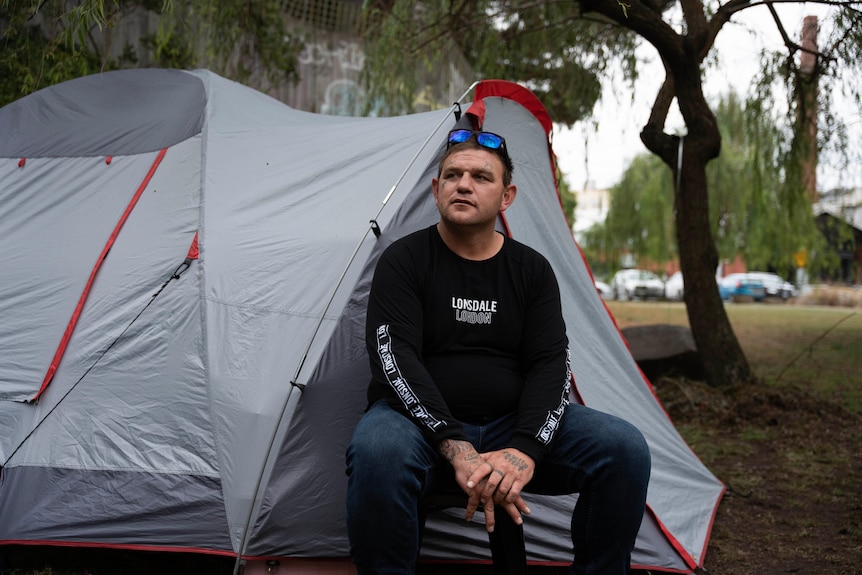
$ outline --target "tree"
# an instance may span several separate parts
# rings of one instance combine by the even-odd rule
[[[655,156],[644,153],[635,157],[625,171],[620,182],[612,188],[608,213],[604,223],[597,226],[585,234],[581,244],[586,254],[596,259],[601,258],[608,262],[611,269],[618,269],[622,254],[629,254],[654,262],[662,262],[677,258],[676,240],[673,236],[673,199],[671,174]]]
[[[637,82],[637,65],[634,49],[640,39],[656,49],[664,66],[665,78],[640,137],[646,148],[671,170],[676,234],[681,268],[686,281],[685,300],[692,333],[704,363],[707,382],[717,387],[757,381],[734,333],[718,293],[715,274],[719,256],[710,223],[707,164],[720,155],[721,136],[715,115],[705,97],[702,82],[711,49],[719,32],[735,15],[754,6],[765,5],[775,14],[771,0],[679,0],[582,0],[546,3],[529,0],[465,0],[436,3],[410,0],[379,0],[367,3],[368,89],[389,95],[396,104],[406,102],[402,95],[416,89],[423,69],[439,67],[443,46],[457,45],[480,77],[503,77],[523,82],[536,90],[556,120],[570,125],[587,115],[599,93],[598,86],[613,61],[620,62],[628,80]],[[818,80],[847,73],[858,78],[862,45],[862,1],[822,2],[835,5],[834,34],[811,73]],[[763,59],[771,79],[781,70],[791,95],[799,67],[794,56],[807,51],[790,39],[776,15],[775,22],[785,37],[786,53],[779,69],[777,59]],[[788,197],[800,198],[805,195],[792,167],[800,156],[782,152]],[[685,123],[685,134],[668,133],[665,126],[674,101]],[[860,100],[860,83],[847,82],[857,104]],[[794,132],[791,113],[788,131]],[[789,110],[797,104],[789,97]]]
[[[263,89],[298,80],[298,55],[304,45],[299,30],[288,29],[281,0],[191,0],[184,2],[163,0],[0,0],[0,40],[2,47],[0,58],[0,106],[39,89],[66,80],[100,71],[147,65],[185,69],[207,67],[232,79]],[[142,37],[140,46],[112,47],[113,30],[124,20],[135,14],[150,14],[158,19],[157,32]]]
[[[743,103],[733,91],[719,99],[714,109],[722,140],[721,155],[707,166],[709,197],[710,228],[721,260],[731,260],[739,254],[753,269],[776,269],[788,278],[787,271],[795,268],[793,257],[803,245],[811,252],[825,254],[814,260],[828,268],[837,264],[816,225],[808,205],[798,201],[798,195],[789,193],[778,144],[782,141],[776,133],[776,120],[758,97]],[[620,254],[626,252],[657,263],[678,258],[677,240],[673,233],[673,183],[670,171],[657,156],[644,153],[635,157],[611,192],[611,202],[606,222],[585,236],[582,245],[587,254],[619,261]]]
[[[556,174],[557,185],[563,212],[570,228],[573,224],[574,212],[577,206],[577,199],[574,193],[570,190],[567,182],[563,176],[562,172],[557,167]]]
[[[102,67],[98,56],[89,51],[76,50],[51,29],[30,23],[34,16],[33,12],[23,5],[5,0],[0,5],[0,40],[2,44],[0,51],[0,105],[4,105],[45,86],[96,72]],[[48,24],[54,22],[50,16],[45,19]],[[54,32],[53,38],[48,36]]]

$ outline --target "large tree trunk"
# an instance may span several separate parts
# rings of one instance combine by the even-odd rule
[[[701,0],[679,0],[686,23],[686,32],[683,36],[662,20],[661,15],[668,2],[661,0],[623,3],[612,0],[579,0],[583,12],[597,12],[638,34],[655,47],[665,65],[666,79],[656,99],[649,119],[640,136],[647,149],[658,156],[671,168],[675,183],[676,228],[681,269],[685,280],[684,296],[693,337],[704,364],[707,382],[716,388],[755,381],[751,368],[731,327],[718,291],[715,275],[718,257],[710,226],[706,164],[719,155],[721,139],[716,120],[704,97],[700,73],[700,66],[721,27],[733,11],[724,10],[708,23]],[[664,128],[670,106],[675,96],[688,132],[680,144],[680,137],[665,133]]]
[[[720,148],[720,134],[713,114],[704,98],[697,63],[692,59],[672,67],[675,72],[661,92],[654,112],[659,111],[641,133],[642,140],[648,149],[659,156],[672,169],[675,185],[675,222],[681,269],[685,280],[684,300],[686,305],[691,331],[704,365],[707,383],[715,387],[754,382],[754,375],[732,328],[719,293],[715,274],[718,262],[718,254],[711,234],[706,169],[707,163],[718,155]],[[658,117],[664,121],[660,100],[670,94],[675,94],[689,134],[682,138],[665,134],[660,123],[653,121]]]
[[[704,365],[707,382],[713,386],[720,387],[749,381],[753,378],[750,366],[733,331],[718,291],[715,273],[718,262],[718,255],[710,231],[706,174],[706,163],[696,153],[688,154],[683,148],[682,174],[676,194],[676,227],[681,269],[685,280],[684,298],[692,333]],[[687,138],[683,141],[690,147],[698,145]]]

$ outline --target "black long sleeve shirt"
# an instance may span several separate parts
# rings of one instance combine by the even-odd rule
[[[465,260],[448,249],[434,225],[394,242],[381,256],[374,275],[367,309],[366,342],[371,362],[372,381],[367,394],[371,403],[383,398],[412,419],[431,442],[446,439],[467,440],[460,422],[479,424],[517,412],[517,424],[510,446],[526,453],[538,463],[547,451],[569,398],[570,384],[566,336],[558,284],[549,262],[535,250],[507,237],[500,252],[486,261]]]

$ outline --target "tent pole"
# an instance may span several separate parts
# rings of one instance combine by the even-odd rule
[[[253,519],[262,502],[261,491],[266,473],[272,459],[273,448],[282,428],[287,431],[293,418],[293,404],[297,403],[302,393],[294,393],[298,390],[302,391],[305,387],[305,383],[299,383],[303,367],[325,317],[339,289],[368,235],[375,225],[383,210],[423,151],[430,143],[435,134],[446,122],[447,115],[431,132],[404,168],[384,198],[364,235],[354,249],[331,294],[310,338],[291,382],[291,387],[281,411],[278,425],[276,425],[269,442],[269,447],[258,476],[254,491],[254,498],[246,520],[234,566],[234,575],[239,575],[243,556],[246,550]],[[475,81],[449,109],[454,112],[480,82]],[[283,420],[287,413],[287,421]]]
[[[422,152],[431,142],[433,137],[446,121],[447,115],[431,132],[408,163],[384,198],[375,216],[371,221],[368,229],[356,246],[335,286],[315,328],[309,340],[291,384],[291,388],[282,409],[279,419],[279,423],[275,428],[270,439],[266,457],[260,470],[254,492],[254,497],[243,530],[234,568],[233,575],[239,575],[243,557],[247,547],[251,523],[261,503],[262,496],[261,492],[266,471],[272,460],[273,447],[281,429],[289,429],[293,414],[292,404],[297,403],[301,393],[294,393],[303,389],[305,384],[300,383],[300,376],[311,348],[320,330],[322,324],[338,291],[355,260],[361,247],[379,216]],[[460,104],[475,87],[479,82],[473,83],[453,105],[450,110],[460,109]],[[287,413],[287,421],[283,420]]]
[[[379,216],[396,190],[403,180],[409,170],[416,161],[420,153],[425,149],[439,129],[445,122],[445,118],[429,135],[411,159],[383,200],[379,209],[372,221],[376,221]],[[450,109],[453,112],[460,109],[460,103],[474,88],[479,83],[474,81],[474,84],[454,103]]]
[[[271,460],[272,448],[281,428],[288,429],[292,421],[295,404],[299,402],[301,388],[292,385],[279,417],[279,424],[275,426],[269,442],[269,447],[266,458],[260,470],[255,487],[253,500],[244,526],[238,551],[232,575],[239,575],[241,571],[242,559],[248,542],[248,538],[253,517],[261,502],[261,488],[266,470]],[[285,422],[286,413],[287,417]]]

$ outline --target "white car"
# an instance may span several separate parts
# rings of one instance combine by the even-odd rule
[[[767,297],[777,297],[786,300],[797,295],[797,291],[794,285],[786,281],[779,275],[773,273],[753,271],[755,272],[747,272],[746,275],[752,278],[761,280],[766,291]]]
[[[611,299],[613,295],[612,291],[610,287],[607,283],[597,280],[594,283],[595,287],[601,298],[606,300]]]
[[[680,301],[683,299],[684,289],[684,280],[681,271],[676,271],[665,283],[665,296],[667,300]]]
[[[655,273],[645,270],[633,269],[619,270],[613,277],[610,285],[614,299],[623,300],[638,298],[644,299],[651,298],[659,299],[664,297],[664,283]]]

